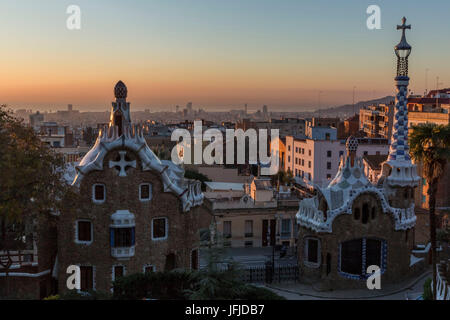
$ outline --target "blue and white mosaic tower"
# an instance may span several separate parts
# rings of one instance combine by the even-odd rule
[[[411,29],[411,25],[407,25],[405,16],[402,20],[402,25],[397,25],[397,30],[402,30],[402,36],[400,42],[395,47],[395,53],[397,57],[397,75],[395,79],[397,89],[393,130],[389,154],[387,161],[383,163],[382,176],[379,182],[383,182],[389,193],[399,196],[397,188],[413,188],[417,186],[419,179],[416,173],[416,167],[412,162],[409,154],[408,133],[408,117],[407,100],[409,79],[408,74],[408,58],[411,52],[412,48],[406,40],[406,30]],[[410,189],[405,192],[412,192]]]
[[[397,77],[395,78],[397,91],[396,97],[395,112],[392,140],[389,155],[389,160],[410,161],[408,138],[408,120],[407,99],[409,79],[408,74],[408,58],[411,52],[411,46],[407,43],[405,33],[406,29],[411,29],[411,25],[406,25],[406,18],[403,18],[401,26],[397,26],[397,30],[402,29],[402,37],[400,43],[395,48],[395,52],[397,56]]]

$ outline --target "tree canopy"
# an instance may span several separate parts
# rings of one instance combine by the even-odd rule
[[[1,245],[5,247],[6,233],[11,232],[19,233],[24,232],[24,225],[29,224],[44,213],[56,213],[60,211],[62,204],[60,200],[64,198],[69,190],[69,186],[64,182],[63,177],[64,162],[62,156],[56,154],[51,148],[41,141],[32,128],[24,125],[22,121],[15,118],[10,110],[5,106],[0,106],[0,170],[1,174],[0,183],[0,223]]]

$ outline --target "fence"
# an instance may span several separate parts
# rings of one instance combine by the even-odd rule
[[[269,263],[268,265],[254,266],[250,266],[242,269],[241,274],[241,280],[248,283],[268,283],[277,282],[279,283],[284,282],[297,281],[299,277],[299,270],[297,265],[289,265],[275,266],[274,269]]]
[[[448,269],[450,266],[450,259],[449,262],[441,261],[441,263],[436,265],[437,271],[437,283],[436,285],[437,289],[436,296],[436,300],[450,300],[450,285],[447,280],[446,275],[450,273]],[[433,290],[433,285],[431,287]]]

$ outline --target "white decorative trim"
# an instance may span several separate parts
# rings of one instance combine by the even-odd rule
[[[94,235],[93,228],[93,224],[91,220],[87,219],[79,219],[75,220],[75,243],[79,244],[88,245],[92,244],[93,243]],[[78,222],[88,222],[90,223],[91,235],[91,240],[89,241],[84,241],[78,240]]]
[[[97,204],[101,204],[105,202],[106,200],[106,188],[105,184],[100,183],[96,183],[92,185],[92,201]],[[103,191],[104,195],[103,200],[99,200],[95,199],[95,187],[97,186],[103,186]]]
[[[326,222],[322,211],[319,211],[314,203],[317,202],[317,197],[301,200],[299,210],[296,215],[297,223],[303,226],[318,232],[323,232],[332,233],[332,223],[336,217],[342,214],[352,214],[352,209],[354,200],[364,193],[370,193],[376,195],[379,199],[384,213],[389,213],[394,216],[395,224],[395,230],[406,230],[414,227],[417,219],[414,210],[414,204],[405,209],[391,207],[386,200],[382,190],[371,185],[369,185],[359,189],[350,191],[349,199],[345,202],[343,206],[336,209],[327,211],[327,217]]]
[[[8,272],[8,277],[27,277],[34,278],[42,276],[51,273],[51,270],[49,269],[38,273],[28,273],[12,272]],[[6,273],[0,273],[0,277],[2,276],[6,276]]]
[[[153,241],[160,241],[167,240],[168,238],[169,226],[169,222],[167,217],[156,217],[152,219],[151,224],[151,236]],[[157,219],[165,219],[165,237],[155,238],[154,235],[153,221]]]

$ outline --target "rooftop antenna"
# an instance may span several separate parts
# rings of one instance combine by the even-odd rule
[[[427,95],[428,91],[428,76],[429,68],[426,68],[425,73],[425,96]]]
[[[321,109],[320,111],[321,105],[321,99],[320,101],[322,91],[319,91],[318,94],[318,106],[319,118],[320,120],[321,114]]]
[[[356,114],[355,107],[355,92],[356,86],[353,86],[353,110],[354,114]]]
[[[442,83],[440,83],[439,80],[439,76],[437,76],[436,83],[436,108],[440,107],[439,106],[439,97],[440,95],[438,91],[439,90],[439,86],[444,84]]]

